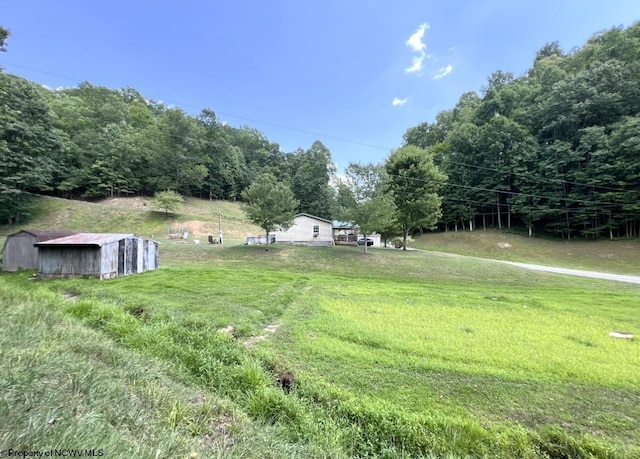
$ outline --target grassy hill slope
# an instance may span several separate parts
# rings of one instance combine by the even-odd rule
[[[90,232],[129,232],[147,237],[152,236],[160,240],[166,236],[169,226],[186,227],[194,238],[205,238],[210,234],[218,236],[218,205],[220,206],[221,222],[225,237],[231,241],[240,241],[248,234],[261,234],[262,230],[248,221],[238,202],[211,201],[194,198],[187,198],[184,205],[175,213],[166,214],[162,211],[155,210],[148,205],[149,199],[141,197],[108,199],[97,203],[70,200],[58,198],[39,196],[30,219],[20,225],[0,225],[0,237],[25,228],[43,229],[55,229],[76,230]]]
[[[640,275],[640,239],[601,240],[597,241],[574,240],[570,241],[529,237],[511,232],[490,229],[485,231],[478,230],[471,232],[466,231],[435,233],[429,233],[416,237],[411,246],[422,249],[485,258],[538,264],[552,266],[634,275]]]

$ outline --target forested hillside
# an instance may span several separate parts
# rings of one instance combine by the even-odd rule
[[[472,92],[463,94],[454,108],[441,112],[433,123],[424,123],[408,129],[403,141],[435,152],[437,161],[449,177],[443,189],[442,225],[457,228],[489,224],[497,226],[525,225],[531,232],[550,232],[568,239],[577,235],[589,237],[638,236],[640,229],[640,22],[626,29],[616,28],[594,35],[582,48],[564,53],[557,42],[547,44],[538,52],[530,70],[520,77],[501,71],[493,72],[480,95]]]
[[[480,93],[464,93],[454,108],[440,112],[435,120],[407,129],[403,143],[426,149],[448,178],[439,191],[442,201],[441,229],[472,229],[483,226],[525,226],[531,234],[550,233],[563,238],[636,236],[640,234],[640,22],[628,28],[614,28],[595,35],[582,47],[565,53],[555,41],[539,50],[530,69],[520,77],[500,70],[493,73]],[[12,223],[27,211],[29,192],[72,198],[93,199],[127,195],[149,195],[168,188],[186,195],[235,201],[260,173],[269,172],[290,186],[300,204],[299,210],[330,219],[336,194],[329,184],[334,168],[329,150],[318,140],[308,149],[287,153],[258,130],[248,127],[235,128],[219,121],[213,110],[205,109],[196,116],[147,98],[131,87],[117,90],[81,83],[78,87],[52,90],[0,70],[0,221]]]
[[[28,192],[44,193],[62,197],[92,199],[132,195],[151,195],[158,191],[172,189],[184,195],[234,201],[259,173],[268,172],[289,183],[301,204],[299,210],[330,218],[330,198],[329,177],[333,166],[329,150],[319,140],[306,150],[283,154],[278,144],[267,139],[260,131],[247,127],[235,128],[220,122],[212,110],[205,109],[197,116],[191,116],[182,110],[148,99],[131,87],[115,90],[83,82],[78,87],[52,90],[14,75],[0,72],[0,221],[16,221],[28,208]]]

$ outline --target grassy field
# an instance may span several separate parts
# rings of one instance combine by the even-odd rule
[[[576,239],[569,241],[540,238],[531,238],[518,233],[488,229],[487,231],[477,230],[473,232],[458,232],[430,233],[419,236],[410,244],[414,247],[432,251],[438,251],[477,257],[513,261],[623,274],[640,275],[640,239],[603,240],[595,241]]]
[[[20,225],[0,226],[0,237],[25,228],[43,229],[60,229],[93,232],[130,232],[144,237],[165,238],[170,226],[187,228],[193,237],[206,239],[209,234],[218,237],[218,205],[220,205],[221,222],[225,237],[232,242],[239,242],[249,235],[261,234],[262,230],[247,220],[238,203],[211,201],[193,198],[186,198],[185,203],[178,212],[170,214],[148,207],[149,198],[138,197],[134,198],[114,198],[95,203],[48,197],[36,197],[36,202],[31,219]]]
[[[102,282],[92,279],[32,281],[29,273],[0,275],[0,307],[6,320],[0,323],[0,420],[0,449],[64,447],[103,448],[113,457],[405,457],[640,458],[640,341],[611,339],[610,330],[640,333],[639,286],[534,272],[488,261],[451,255],[463,246],[462,242],[438,240],[439,235],[427,235],[413,243],[439,252],[374,249],[366,256],[356,247],[317,248],[274,246],[268,251],[258,246],[161,243],[161,270]],[[534,251],[528,240],[506,235],[516,257]],[[556,260],[543,242],[537,262],[567,266],[562,254]],[[637,273],[637,266],[612,258],[612,270]],[[485,232],[487,250],[502,240],[500,234]],[[281,380],[295,378],[291,392],[281,390]],[[189,213],[197,217],[198,202]],[[479,242],[468,242],[480,252]],[[115,202],[110,207],[131,207]]]

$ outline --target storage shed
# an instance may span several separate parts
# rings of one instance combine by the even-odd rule
[[[44,277],[64,277],[93,276],[105,279],[157,269],[158,265],[159,246],[158,242],[129,234],[78,233],[74,235],[35,244],[39,248],[38,257],[38,266],[39,274]]]
[[[2,251],[2,270],[13,272],[20,270],[34,270],[38,268],[37,256],[38,254],[38,248],[33,244],[76,234],[79,231],[69,231],[27,230],[22,230],[7,236]]]

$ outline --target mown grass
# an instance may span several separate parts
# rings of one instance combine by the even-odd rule
[[[0,325],[3,364],[0,382],[8,390],[0,416],[29,407],[26,419],[0,427],[0,443],[37,446],[72,443],[108,445],[122,457],[152,457],[159,448],[162,457],[184,457],[194,451],[204,457],[490,457],[507,458],[640,457],[640,356],[638,340],[615,340],[607,335],[612,330],[640,333],[639,286],[522,270],[503,264],[438,252],[373,250],[366,256],[356,247],[315,248],[193,244],[162,241],[160,270],[107,281],[89,279],[30,281],[24,273],[0,276],[0,304],[9,319]],[[55,371],[81,376],[85,364],[105,370],[95,380],[95,395],[74,398],[62,377],[53,378],[48,392],[41,387]],[[75,408],[63,416],[73,420],[64,431],[42,428],[50,437],[39,434],[40,421],[62,404],[66,396],[75,401]],[[281,390],[278,379],[284,372],[296,375],[292,393]],[[96,346],[119,358],[93,360]],[[133,400],[111,396],[132,385]],[[105,422],[91,431],[83,413]],[[518,256],[534,252],[533,246],[509,241],[513,247],[527,246]],[[539,258],[556,266],[552,248]],[[19,392],[36,394],[21,399]],[[491,240],[484,250],[501,241]]]
[[[252,419],[285,429],[287,440],[323,455],[380,456],[527,457],[634,457],[640,443],[640,363],[637,340],[617,341],[608,336],[609,330],[640,330],[637,286],[523,271],[509,266],[441,254],[375,250],[367,257],[355,248],[261,247],[228,247],[163,244],[164,267],[158,271],[102,282],[88,279],[29,283],[8,275],[8,282],[25,289],[44,289],[79,297],[75,302],[65,302],[64,310],[135,352],[178,365],[188,377],[180,382],[209,390],[230,400]],[[297,379],[295,391],[288,396],[274,386],[279,370],[293,371]],[[269,337],[248,348],[242,343],[259,334]],[[219,333],[220,327],[235,326],[234,337]],[[275,335],[261,330],[267,325],[280,325]]]

